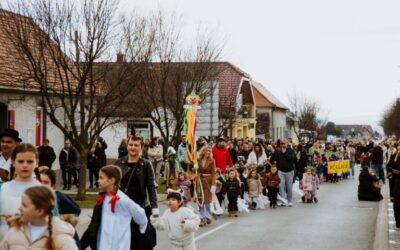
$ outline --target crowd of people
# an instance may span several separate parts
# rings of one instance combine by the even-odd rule
[[[320,184],[326,182],[334,184],[344,179],[355,178],[355,164],[361,164],[358,194],[359,200],[381,201],[380,185],[385,183],[385,163],[390,190],[390,196],[393,201],[397,226],[400,227],[400,143],[377,144],[372,142],[367,145],[348,141],[337,143],[312,142],[295,144],[285,139],[274,142],[269,140],[231,139],[221,137],[212,142],[200,137],[196,143],[197,159],[191,161],[187,154],[188,143],[184,135],[177,148],[165,148],[161,139],[144,140],[140,135],[134,134],[122,141],[118,149],[120,158],[112,165],[107,165],[105,150],[108,146],[101,137],[95,141],[88,157],[89,187],[97,187],[100,192],[97,198],[90,224],[80,240],[74,228],[81,211],[79,207],[70,197],[55,189],[57,178],[52,166],[57,156],[47,140],[38,148],[26,143],[22,143],[17,130],[7,129],[0,136],[0,176],[1,180],[0,193],[0,249],[11,249],[15,246],[27,246],[40,249],[86,249],[89,245],[93,249],[152,249],[157,245],[156,230],[167,230],[173,249],[195,249],[194,233],[199,227],[211,224],[215,216],[221,216],[226,208],[230,217],[240,217],[240,212],[264,208],[268,203],[271,209],[281,206],[293,207],[293,183],[299,184],[303,203],[317,203]],[[79,154],[67,139],[59,155],[64,189],[70,189],[72,185],[78,185]],[[157,200],[157,185],[169,186],[167,197],[167,210],[160,216]],[[350,166],[348,171],[332,173],[328,172],[328,162],[348,159]]]

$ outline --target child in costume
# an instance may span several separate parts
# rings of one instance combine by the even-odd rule
[[[270,173],[267,174],[265,180],[264,185],[268,190],[268,196],[270,203],[270,207],[276,208],[277,202],[277,198],[279,190],[280,178],[278,174],[276,165],[273,165],[272,164]]]
[[[179,189],[183,190],[183,206],[187,208],[187,204],[191,201],[192,198],[191,193],[191,188],[192,184],[190,180],[187,177],[185,172],[180,172],[178,175],[177,182],[176,180],[176,185]]]
[[[167,197],[167,204],[168,208],[161,217],[152,215],[150,218],[151,223],[156,229],[161,230],[168,230],[168,236],[172,245],[172,250],[194,250],[196,249],[194,236],[194,232],[197,231],[200,223],[200,218],[195,214],[188,208],[182,206],[183,202],[181,193],[170,190]]]
[[[239,216],[238,201],[238,196],[240,196],[241,192],[241,188],[240,183],[236,175],[236,171],[232,169],[231,168],[228,175],[228,179],[226,180],[224,189],[227,195],[228,201],[229,203],[228,207],[229,217],[233,216],[237,217]]]
[[[73,238],[75,231],[72,225],[62,221],[57,217],[53,217],[53,213],[55,205],[55,199],[53,191],[49,188],[44,186],[34,186],[25,190],[22,196],[20,208],[20,216],[13,221],[11,230],[6,234],[4,239],[0,245],[0,249],[24,249],[77,250],[78,248]]]
[[[302,185],[305,196],[305,202],[310,203],[312,203],[314,200],[317,204],[316,191],[318,187],[318,182],[316,177],[313,173],[313,168],[311,167],[307,167],[304,174],[303,173]]]
[[[251,201],[250,208],[251,209],[256,209],[257,205],[257,200],[262,193],[263,187],[261,183],[260,177],[256,169],[252,169],[254,170],[251,170],[248,178],[247,177],[248,194]]]
[[[127,250],[131,249],[131,220],[133,219],[135,223],[139,225],[139,229],[140,233],[144,234],[146,230],[148,221],[144,209],[137,204],[124,193],[118,189],[121,178],[121,171],[119,167],[113,165],[109,165],[100,169],[99,176],[99,188],[101,191],[96,199],[97,203],[94,209],[92,219],[88,227],[81,240],[82,249],[86,249],[89,245],[92,249],[103,250]]]
[[[0,192],[0,213],[5,216],[0,221],[0,239],[1,241],[9,228],[8,223],[12,222],[14,218],[14,215],[19,213],[19,207],[21,203],[21,198],[25,190],[30,187],[42,185],[41,183],[33,178],[34,169],[38,166],[38,154],[37,150],[33,145],[25,143],[20,143],[14,150],[11,159],[16,174],[16,178],[9,182],[6,182],[2,184]]]

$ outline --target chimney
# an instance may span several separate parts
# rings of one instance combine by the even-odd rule
[[[124,54],[120,53],[118,53],[117,56],[117,62],[119,63],[123,63],[124,61]]]

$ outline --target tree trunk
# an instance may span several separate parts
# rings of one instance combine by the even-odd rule
[[[83,148],[80,152],[80,162],[79,181],[79,186],[77,195],[75,199],[77,200],[81,200],[81,201],[86,199],[86,187],[87,159],[88,154],[89,150],[85,148]]]

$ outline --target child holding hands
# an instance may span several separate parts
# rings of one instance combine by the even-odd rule
[[[160,218],[158,215],[152,215],[150,218],[151,223],[156,229],[161,230],[168,230],[168,236],[171,242],[173,250],[196,250],[195,244],[194,233],[198,229],[200,222],[200,218],[195,214],[188,208],[182,206],[183,204],[183,199],[181,193],[175,191],[169,190],[167,198],[167,204],[168,208]]]

